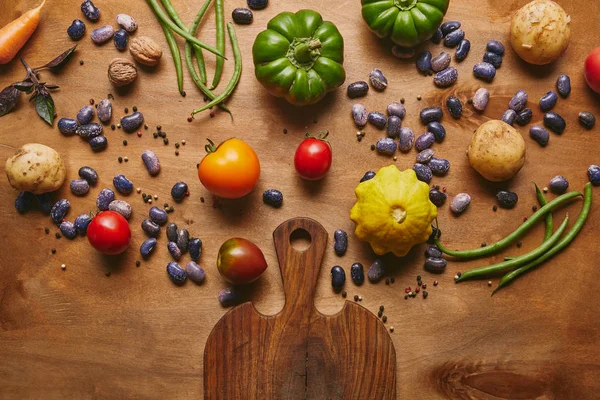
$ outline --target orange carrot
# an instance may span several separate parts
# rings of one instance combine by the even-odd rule
[[[41,10],[46,0],[44,0],[38,7],[30,10],[0,29],[0,64],[6,64],[12,60],[18,52],[25,44],[31,36],[37,27],[40,18]]]

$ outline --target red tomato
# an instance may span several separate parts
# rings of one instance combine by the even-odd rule
[[[585,77],[588,84],[591,89],[596,92],[600,94],[600,47],[597,47],[590,53],[586,59],[585,64]]]
[[[232,284],[247,284],[257,280],[267,268],[267,264],[263,254],[259,247],[249,240],[241,238],[232,238],[223,243],[219,250],[217,261],[218,270],[223,277]]]
[[[95,216],[87,228],[87,236],[90,243],[95,249],[102,253],[109,255],[114,255],[119,254],[126,250],[129,244],[131,237],[131,233],[129,225],[126,219],[119,213],[112,211],[103,211]]]
[[[324,177],[330,169],[332,162],[332,152],[330,144],[325,139],[329,133],[316,137],[309,137],[301,142],[295,153],[294,162],[297,173],[303,178],[309,180],[318,180]]]

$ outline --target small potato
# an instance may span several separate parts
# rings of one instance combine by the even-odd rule
[[[513,49],[526,62],[537,65],[544,65],[556,61],[568,47],[570,38],[570,16],[555,2],[548,0],[535,0],[520,8],[512,18],[510,39]]]
[[[497,182],[508,180],[517,174],[524,164],[525,160],[526,150],[525,143],[520,133],[506,123],[498,120],[490,120],[481,125],[475,132],[467,149],[467,154],[471,166],[487,180]]]
[[[59,153],[47,146],[35,143],[24,144],[12,157],[10,157],[6,162],[5,168],[8,179],[12,187],[19,191],[27,191],[36,194],[41,194],[57,190],[63,185],[66,174],[64,163]]]

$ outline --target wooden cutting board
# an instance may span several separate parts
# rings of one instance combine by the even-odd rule
[[[365,308],[348,300],[339,313],[330,316],[321,314],[314,305],[315,288],[327,242],[327,232],[321,224],[309,218],[293,218],[283,223],[274,231],[273,236],[285,291],[285,305],[280,313],[270,316],[261,315],[250,301],[233,309],[221,318],[208,337],[204,354],[204,375],[205,399],[345,399],[395,399],[395,376],[396,360],[394,346],[383,323]],[[299,229],[308,232],[312,244],[300,252],[291,244],[292,233]]]

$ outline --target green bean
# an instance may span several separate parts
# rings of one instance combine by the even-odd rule
[[[447,249],[441,244],[437,238],[435,239],[435,243],[442,252],[449,255],[463,259],[473,259],[483,257],[501,250],[505,248],[527,231],[538,221],[553,209],[563,204],[569,200],[582,195],[580,192],[569,192],[558,197],[539,209],[525,222],[518,228],[506,237],[495,243],[487,246],[478,248],[471,250],[456,251]]]
[[[216,48],[220,51],[224,53],[225,49],[225,35],[224,10],[224,0],[216,0],[215,3],[216,34]],[[211,87],[211,90],[214,90],[217,86],[221,78],[223,70],[224,60],[220,58],[217,58],[215,66],[215,73]]]
[[[511,260],[487,266],[476,268],[466,271],[455,280],[457,283],[469,279],[479,277],[484,277],[496,273],[505,271],[522,265],[541,256],[553,246],[560,238],[566,229],[569,217],[567,216],[560,226],[558,230],[552,235],[550,239],[546,241],[539,247],[525,254]]]
[[[217,49],[207,44],[202,42],[193,36],[188,33],[187,31],[180,28],[168,17],[159,5],[156,0],[146,0],[147,2],[153,10],[156,16],[163,22],[172,30],[179,35],[189,41],[205,49],[218,56],[226,59],[225,55]]]
[[[498,285],[491,295],[495,293],[500,289],[514,281],[519,276],[538,266],[562,250],[572,242],[579,233],[588,218],[592,203],[592,185],[588,182],[585,187],[585,192],[584,203],[581,211],[576,221],[570,231],[555,245],[547,252],[537,259],[508,273],[502,277]]]
[[[174,37],[173,33],[167,25],[159,21],[160,24],[163,31],[172,55],[175,66],[178,85],[178,89],[181,95],[184,95],[183,86],[183,73],[182,68],[181,57],[178,46]]]
[[[162,3],[166,11],[171,18],[177,25],[180,28],[184,30],[188,30],[188,28],[183,22],[179,16],[177,12],[173,6],[170,0],[161,0]],[[194,44],[193,46],[196,53],[201,77],[203,76],[204,82],[206,82],[206,72],[204,62],[204,60],[200,46]],[[197,16],[193,23],[194,28],[193,31],[189,32],[191,35],[195,35],[195,32],[199,23],[201,19],[205,13],[210,3],[210,0],[207,0],[203,6],[200,9]],[[220,57],[216,60],[222,60]]]
[[[553,233],[553,218],[551,212],[546,215],[545,224],[545,233],[544,238],[542,243],[549,239]],[[543,206],[548,203],[544,195],[537,185],[535,183],[536,195],[541,206]],[[508,261],[513,259],[516,257],[505,257],[504,261]]]
[[[193,116],[197,113],[201,112],[220,103],[230,96],[239,81],[242,71],[242,59],[233,24],[230,22],[227,27],[231,42],[234,56],[234,72],[230,81],[222,94],[218,96],[210,102],[199,108],[192,111],[191,115]]]

